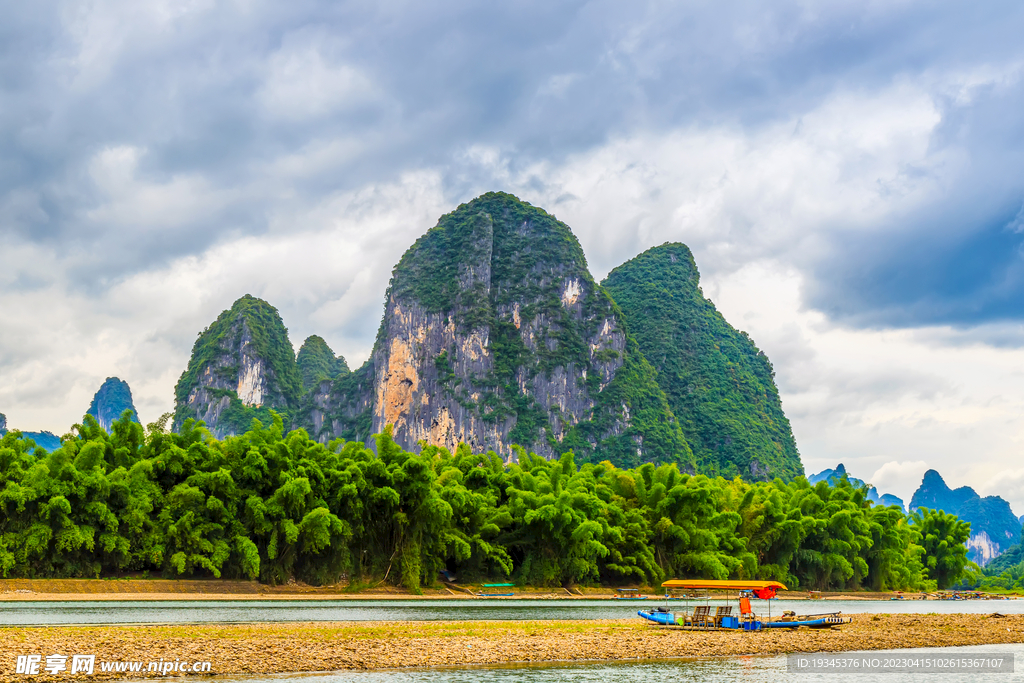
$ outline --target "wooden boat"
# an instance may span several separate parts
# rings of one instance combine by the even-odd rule
[[[799,616],[787,611],[781,618],[761,618],[754,614],[750,602],[751,598],[770,600],[775,597],[779,589],[787,590],[784,584],[774,581],[669,580],[661,584],[668,590],[695,590],[704,591],[713,590],[738,591],[739,614],[734,616],[731,606],[717,606],[713,614],[705,592],[705,604],[696,606],[692,612],[671,611],[668,606],[638,611],[637,615],[655,625],[700,630],[753,630],[785,628],[792,629],[803,627],[814,629],[828,628],[852,622],[849,617],[843,617],[840,612]]]
[[[842,617],[840,612],[826,614],[789,617],[785,617],[775,620],[761,622],[761,628],[788,628],[793,629],[801,627],[807,627],[813,629],[832,628],[830,627],[851,623],[852,617]]]

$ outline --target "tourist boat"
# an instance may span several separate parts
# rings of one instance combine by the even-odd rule
[[[696,630],[755,630],[784,628],[793,629],[804,627],[815,629],[829,628],[848,623],[852,620],[838,612],[800,616],[785,611],[781,617],[772,620],[770,613],[770,601],[768,618],[762,618],[754,613],[750,602],[752,598],[769,601],[775,598],[779,589],[787,590],[784,584],[773,581],[669,580],[661,584],[668,590],[690,591],[690,597],[695,590],[703,592],[700,598],[705,604],[695,606],[693,610],[673,611],[666,607],[638,611],[638,616],[656,625]],[[709,590],[720,590],[728,592],[737,591],[739,613],[733,614],[733,605],[716,606],[713,613],[709,595]]]
[[[505,592],[501,593],[478,593],[477,597],[509,597],[514,596],[514,592]],[[496,583],[492,584],[483,584],[484,588],[492,588],[514,587],[514,583]]]
[[[618,588],[614,597],[614,599],[623,600],[644,600],[648,599],[647,596],[644,596],[639,593],[639,589],[631,588]]]

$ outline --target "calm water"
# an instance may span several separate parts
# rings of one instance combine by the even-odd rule
[[[755,656],[716,660],[682,660],[618,663],[596,663],[491,667],[468,667],[456,669],[428,669],[373,672],[369,673],[343,672],[327,674],[240,678],[221,677],[213,680],[224,683],[378,683],[648,683],[655,681],[718,683],[751,683],[764,681],[787,683],[837,683],[848,680],[864,683],[1007,683],[1024,681],[1024,647],[1017,645],[990,645],[977,647],[937,648],[898,651],[901,656],[912,653],[965,656],[980,653],[1004,653],[1008,656],[1015,656],[1017,672],[1013,673],[965,674],[932,674],[860,673],[851,675],[794,673],[787,671],[787,657],[763,657]],[[876,652],[864,655],[878,656]]]
[[[0,602],[0,625],[155,623],[217,623],[299,621],[393,621],[573,619],[617,619],[634,617],[637,610],[667,604],[663,601],[481,599],[477,600],[388,600],[278,601],[108,601]],[[771,604],[772,615],[780,614],[782,610],[793,610],[800,614],[840,611],[846,614],[867,613],[966,613],[989,614],[996,611],[1007,614],[1024,614],[1024,600],[984,601],[790,601],[774,600]],[[672,609],[683,611],[685,602],[673,601],[668,603]],[[765,603],[755,601],[755,611],[766,615]],[[733,603],[712,600],[711,605]]]

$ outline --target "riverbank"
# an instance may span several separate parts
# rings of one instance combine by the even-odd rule
[[[0,629],[0,683],[74,677],[65,672],[54,677],[44,672],[35,678],[14,672],[17,655],[66,655],[95,654],[97,664],[93,679],[122,679],[134,676],[100,671],[99,661],[137,661],[145,663],[157,661],[210,661],[210,675],[256,674],[565,661],[716,657],[928,647],[1024,643],[1024,616],[906,614],[902,615],[857,615],[852,623],[837,630],[751,633],[730,631],[694,632],[645,626],[640,620],[570,621],[287,623],[242,625],[77,627],[16,627]]]
[[[177,580],[138,578],[113,579],[0,579],[0,601],[37,601],[172,600],[361,600],[470,599],[476,597],[473,593],[494,592],[481,586],[441,585],[424,588],[419,595],[394,586],[366,587],[356,590],[347,585],[317,587],[300,584],[273,586],[247,581],[225,580]],[[607,587],[542,588],[514,587],[515,599],[597,599],[614,597],[615,589]],[[826,592],[818,594],[822,600],[887,600],[897,595],[892,592]],[[788,600],[809,599],[806,591],[781,591],[778,598]],[[644,592],[653,598],[662,594],[661,589],[651,589]]]

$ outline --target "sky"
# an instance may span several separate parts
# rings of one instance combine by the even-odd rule
[[[851,473],[909,501],[925,469],[936,468],[949,484],[1003,497],[1024,514],[1024,40],[1024,5],[1012,2],[661,2],[517,2],[171,1],[0,2],[0,407],[11,427],[64,433],[80,419],[105,376],[128,380],[144,423],[173,408],[173,389],[199,331],[247,292],[277,306],[295,345],[318,333],[355,368],[369,356],[391,271],[406,248],[448,211],[490,189],[510,192],[564,220],[578,236],[596,278],[649,247],[676,240],[692,247],[706,295],[768,354],[808,474],[843,463]]]

